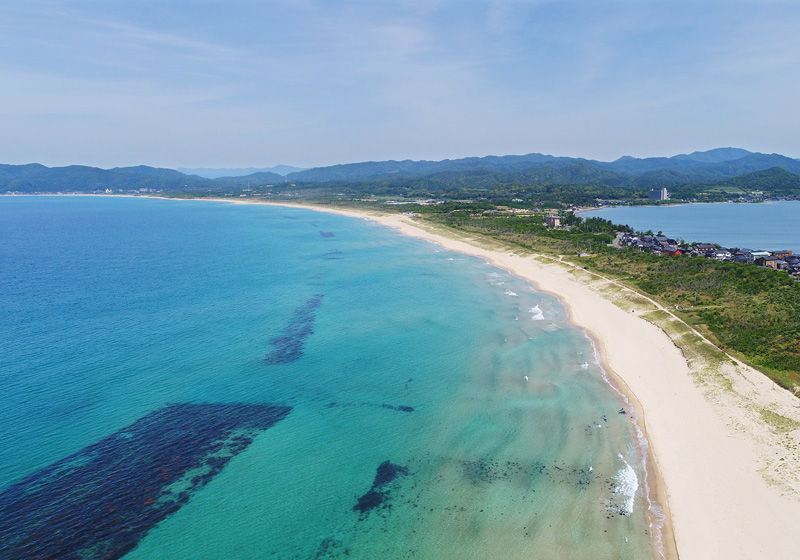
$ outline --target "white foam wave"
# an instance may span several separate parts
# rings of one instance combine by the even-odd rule
[[[504,293],[509,296],[518,297],[518,294],[508,289],[506,289]]]
[[[587,370],[589,366],[588,362],[584,362],[580,365],[580,369],[585,370]]]
[[[661,559],[666,560],[663,542],[663,528],[666,517],[662,507],[653,501],[646,474],[650,466],[648,461],[649,443],[644,432],[638,422],[638,416],[635,409],[626,395],[619,390],[609,377],[607,372],[603,366],[599,350],[594,340],[593,340],[584,329],[584,334],[592,346],[594,362],[598,369],[602,378],[624,403],[636,435],[637,448],[634,453],[639,459],[641,470],[645,475],[642,480],[644,497],[647,503],[647,515],[651,538],[658,554]]]
[[[535,306],[529,309],[529,313],[531,313],[531,319],[533,320],[540,321],[545,319],[544,315],[542,311],[537,304]]]
[[[634,469],[624,458],[620,453],[619,457],[625,465],[613,478],[614,486],[612,492],[613,495],[608,508],[628,517],[633,511],[635,502],[635,495],[639,486],[638,478]]]

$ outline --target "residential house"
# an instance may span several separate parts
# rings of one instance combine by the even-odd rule
[[[716,249],[710,252],[708,256],[717,260],[722,261],[730,260],[733,256],[730,250],[725,248],[719,248],[721,249]]]
[[[771,255],[765,256],[760,256],[755,259],[755,263],[757,266],[768,267],[777,270],[779,265],[779,259]]]
[[[716,249],[716,245],[708,244],[698,244],[693,246],[691,250],[691,254],[696,256],[703,255],[707,253]]]

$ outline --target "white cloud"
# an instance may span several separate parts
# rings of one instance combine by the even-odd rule
[[[750,135],[754,144],[772,142],[773,151],[800,155],[794,94],[800,88],[798,13],[785,4],[656,2],[290,2],[266,3],[233,1],[222,6],[214,3],[133,3],[27,4],[22,7],[0,6],[5,35],[0,36],[0,112],[6,125],[0,132],[0,151],[31,161],[61,152],[82,162],[109,165],[174,161],[180,165],[282,163],[309,165],[369,159],[453,157],[535,151],[610,158],[640,150],[653,154],[735,144]],[[103,146],[78,157],[99,136]]]

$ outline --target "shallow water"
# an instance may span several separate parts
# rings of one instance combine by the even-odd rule
[[[296,209],[191,201],[81,197],[0,197],[0,334],[8,347],[0,356],[0,387],[6,404],[0,411],[0,445],[14,452],[0,455],[0,511],[8,512],[14,491],[40,492],[30,481],[52,464],[94,448],[171,403],[277,405],[292,408],[283,419],[248,435],[246,445],[220,439],[218,451],[190,455],[206,478],[180,487],[189,497],[143,532],[125,558],[594,558],[652,558],[646,518],[641,457],[630,415],[605,381],[589,339],[567,321],[566,310],[555,299],[480,260],[453,253],[363,220]],[[168,425],[126,444],[125,453],[151,453],[151,438],[187,439]],[[105,550],[109,537],[86,530],[93,546],[79,545],[86,558]],[[70,459],[71,483],[103,465]],[[171,495],[158,488],[153,505],[175,498],[174,482]],[[164,457],[152,456],[143,468],[164,469]],[[116,513],[151,511],[119,502]],[[11,545],[0,545],[0,558],[15,558]],[[33,529],[12,525],[4,530],[16,535]],[[225,455],[222,468],[208,470],[216,457]],[[73,515],[66,503],[57,515]]]

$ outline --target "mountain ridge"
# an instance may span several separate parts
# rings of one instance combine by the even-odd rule
[[[537,153],[521,155],[470,157],[437,161],[391,160],[340,164],[292,172],[284,176],[266,170],[245,175],[208,178],[183,173],[179,170],[142,165],[107,169],[77,165],[58,167],[47,167],[37,163],[21,165],[0,164],[0,192],[78,192],[153,190],[170,191],[193,190],[237,190],[280,183],[319,184],[344,182],[426,180],[436,181],[455,180],[463,184],[475,179],[478,183],[494,184],[503,183],[601,185],[615,187],[649,188],[690,184],[712,184],[776,167],[792,174],[800,174],[800,160],[777,154],[767,154],[736,148],[717,148],[711,150],[667,157],[635,158],[627,155],[610,162]]]
[[[0,163],[0,192],[20,192],[24,193],[47,192],[95,192],[109,189],[113,191],[136,191],[145,190],[168,191],[197,190],[238,189],[249,187],[254,182],[259,185],[282,182],[284,178],[277,174],[262,172],[251,178],[245,177],[229,177],[217,179],[208,179],[195,176],[189,176],[172,169],[143,166],[119,167],[106,170],[94,167],[77,165],[58,167],[47,167],[40,164],[10,165]]]

